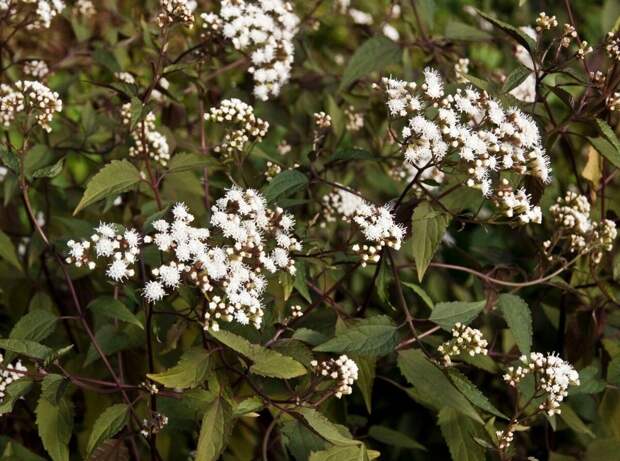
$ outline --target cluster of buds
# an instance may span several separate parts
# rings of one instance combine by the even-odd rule
[[[609,32],[607,35],[606,43],[605,47],[607,54],[611,60],[616,61],[620,61],[620,34],[616,32]]]
[[[222,0],[219,13],[205,13],[201,15],[204,37],[210,39],[220,37],[230,41],[235,49],[250,57],[251,64],[248,70],[253,76],[255,84],[254,93],[258,99],[266,100],[271,96],[278,96],[283,86],[289,79],[294,56],[294,47],[293,40],[299,24],[299,18],[294,14],[292,5],[289,1],[277,0]]]
[[[291,307],[290,305],[291,314],[290,314],[292,318],[299,318],[303,316],[304,314],[301,305],[292,305]]]
[[[227,130],[222,143],[213,149],[217,152],[223,152],[228,155],[238,151],[243,151],[245,145],[249,142],[260,142],[266,134],[269,127],[268,123],[255,115],[253,107],[236,98],[223,100],[218,107],[211,108],[209,112],[204,115],[205,120],[220,124],[224,124]]]
[[[468,81],[466,76],[469,72],[470,59],[466,58],[459,58],[457,62],[455,63],[454,68],[457,83],[465,83]]]
[[[2,403],[6,393],[7,387],[12,383],[23,377],[23,375],[27,372],[27,368],[22,364],[20,360],[13,364],[4,365],[4,357],[0,352],[0,403]]]
[[[69,250],[66,262],[77,267],[85,266],[92,270],[96,267],[95,259],[101,257],[111,259],[105,274],[114,281],[119,282],[129,277],[133,277],[135,273],[133,266],[140,252],[141,236],[137,231],[131,229],[120,231],[116,229],[114,225],[102,223],[96,229],[90,239],[77,242],[70,239],[67,243]]]
[[[536,20],[536,31],[541,32],[546,30],[550,30],[558,26],[558,22],[555,16],[549,16],[544,12],[540,12]]]
[[[324,361],[319,362],[316,360],[311,361],[311,365],[315,373],[321,376],[330,378],[336,382],[335,395],[338,399],[345,395],[350,395],[352,392],[352,386],[358,378],[358,365],[346,355],[342,355],[336,359],[332,358]]]
[[[579,44],[576,55],[578,59],[582,60],[585,59],[585,56],[593,51],[593,47],[589,45],[588,41],[582,40]]]
[[[544,397],[544,401],[539,406],[539,410],[544,411],[551,416],[562,412],[559,408],[561,403],[568,394],[568,387],[572,385],[580,385],[579,375],[572,365],[556,355],[552,354],[545,355],[541,353],[533,353],[528,356],[525,355],[520,358],[521,365],[517,366],[512,366],[507,369],[507,373],[503,375],[503,379],[510,385],[514,387],[525,377],[529,375],[533,375],[535,382],[535,388],[537,395],[541,393],[540,397]]]
[[[522,194],[512,191],[512,186],[504,180],[507,173],[537,177],[543,183],[549,183],[551,170],[536,123],[528,116],[515,107],[505,108],[485,92],[480,92],[471,87],[458,89],[446,94],[441,76],[434,70],[426,68],[424,72],[424,81],[423,85],[391,79],[382,79],[389,113],[404,125],[400,132],[400,140],[405,160],[418,170],[436,167],[441,168],[446,160],[458,159],[458,165],[469,176],[464,183],[469,187],[480,189],[484,196],[497,203],[504,203]],[[509,218],[521,223],[539,222],[540,210],[529,205],[529,200],[519,200],[519,213],[514,213],[515,207],[506,206],[498,211],[510,213]]]
[[[314,124],[318,129],[322,130],[326,130],[330,129],[332,125],[332,121],[331,116],[322,111],[313,114]]]
[[[457,322],[451,331],[452,339],[444,343],[438,347],[438,351],[442,356],[445,365],[448,366],[452,363],[451,357],[456,357],[462,354],[466,354],[472,357],[479,355],[487,355],[488,351],[487,347],[489,343],[483,338],[482,331]]]
[[[50,72],[49,68],[44,60],[29,60],[24,63],[22,68],[22,72],[27,76],[38,79],[44,79]]]
[[[601,260],[604,253],[612,250],[613,243],[617,236],[617,231],[615,222],[605,219],[598,222],[590,218],[591,207],[586,197],[570,191],[563,197],[559,197],[554,205],[549,208],[556,229],[552,239],[544,242],[544,248],[548,258],[552,260],[552,253],[557,245],[566,242],[570,253],[590,254],[594,263],[598,264]]]
[[[18,114],[23,113],[34,118],[37,124],[47,132],[51,132],[51,128],[50,124],[55,113],[62,111],[62,102],[58,94],[54,92],[40,82],[36,81],[23,80],[15,83],[13,87],[6,84],[0,84],[0,123],[6,127],[8,127]]]
[[[510,219],[517,217],[521,223],[525,224],[530,223],[535,223],[540,224],[542,221],[542,212],[539,206],[533,206],[531,203],[531,197],[526,193],[525,189],[521,188],[516,191],[511,187],[506,179],[501,182],[506,188],[499,187],[495,199],[498,207],[501,211],[503,215]]]
[[[136,84],[136,80],[133,74],[129,72],[123,71],[119,71],[114,73],[114,77],[118,80],[123,83],[130,84],[128,85]]]
[[[94,17],[97,12],[93,3],[91,0],[77,0],[73,8],[73,12],[76,16],[81,17],[87,19]]]
[[[577,39],[578,35],[575,27],[570,24],[564,24],[564,28],[562,36],[560,42],[561,47],[568,48],[573,40]]]
[[[175,24],[179,24],[184,25],[191,29],[194,23],[194,18],[193,13],[197,6],[196,0],[160,0],[160,10],[157,19],[158,26],[163,28]]]
[[[125,103],[121,109],[121,116],[123,124],[131,129],[131,136],[134,145],[129,148],[129,157],[147,157],[165,167],[168,163],[171,157],[169,145],[165,136],[156,130],[156,124],[155,126],[156,117],[154,113],[150,111],[132,130],[131,127],[131,103]]]
[[[158,385],[152,382],[148,381],[144,381],[140,383],[140,388],[152,395],[158,395],[159,393],[159,389]]]
[[[514,433],[518,425],[517,421],[511,421],[507,427],[503,430],[496,431],[496,435],[498,440],[498,447],[500,451],[503,451],[510,447],[514,439]]]
[[[266,169],[264,174],[266,178],[266,179],[269,183],[275,176],[279,174],[282,170],[281,166],[277,164],[270,161],[269,160],[266,164]]]
[[[606,98],[606,104],[609,110],[613,112],[618,111],[620,111],[620,92],[614,92],[614,93]]]
[[[160,413],[155,412],[150,419],[143,419],[141,433],[145,437],[149,437],[153,435],[158,434],[168,423],[168,417]]]
[[[406,162],[401,164],[396,164],[390,167],[389,173],[392,178],[398,181],[402,181],[408,184],[412,182],[417,176],[418,180],[411,189],[420,195],[424,192],[423,188],[428,191],[436,188],[445,180],[445,173],[435,165],[427,166],[421,170],[411,163]]]
[[[344,110],[344,112],[346,119],[346,129],[351,132],[356,132],[360,130],[364,127],[364,117],[362,113],[356,112],[353,106],[350,106]]]

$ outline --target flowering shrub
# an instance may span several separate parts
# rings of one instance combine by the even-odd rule
[[[620,258],[616,250],[620,167],[620,7],[613,1],[566,0],[541,13],[536,2],[456,2],[371,0],[147,0],[115,1],[0,0],[0,459],[230,461],[509,460],[592,461],[617,459],[620,445]]]

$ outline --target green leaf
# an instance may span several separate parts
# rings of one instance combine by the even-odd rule
[[[510,329],[517,345],[522,354],[529,354],[531,350],[532,340],[532,320],[530,310],[525,301],[516,295],[508,294],[503,294],[498,297],[497,305]]]
[[[313,430],[323,438],[334,445],[343,446],[358,445],[360,442],[353,439],[351,435],[345,427],[333,423],[322,414],[311,408],[304,407],[297,410],[303,417]]]
[[[102,350],[107,355],[117,353],[143,343],[143,336],[142,331],[132,326],[121,327],[117,327],[111,324],[104,324],[96,333],[96,339]],[[96,348],[91,344],[86,354],[84,366],[88,366],[101,358]]]
[[[50,373],[46,375],[41,384],[41,397],[47,399],[52,405],[57,405],[63,397],[70,381],[62,375]]]
[[[457,21],[451,21],[446,24],[444,33],[444,37],[451,40],[474,41],[480,41],[489,40],[493,37],[489,33],[477,27],[472,26],[468,24]]]
[[[595,436],[593,432],[590,429],[581,419],[577,414],[569,405],[565,403],[561,407],[561,412],[559,415],[562,420],[573,430],[578,433],[586,434],[594,438]]]
[[[143,325],[135,315],[120,301],[111,297],[107,297],[103,296],[96,299],[89,303],[87,307],[91,311],[106,317],[123,321],[134,325],[142,329],[144,329]]]
[[[358,79],[374,71],[381,71],[390,64],[399,63],[401,56],[401,50],[399,46],[385,37],[381,36],[377,36],[369,39],[365,42],[356,50],[343,73],[339,87],[339,92],[345,89],[351,84]]]
[[[87,450],[89,456],[101,443],[117,434],[128,423],[129,407],[125,404],[116,404],[106,409],[97,419],[94,424],[88,441]]]
[[[593,441],[587,446],[585,457],[582,459],[585,461],[610,461],[617,458],[617,456],[620,451],[620,440],[613,438],[601,438]]]
[[[447,302],[437,303],[434,308],[429,319],[443,328],[449,331],[457,323],[467,324],[469,323],[478,316],[485,306],[486,302],[484,301],[478,301],[474,302]]]
[[[613,165],[618,168],[620,168],[620,153],[616,147],[610,142],[606,139],[602,137],[588,137],[587,139],[594,148]]]
[[[304,366],[292,358],[283,355],[275,351],[251,343],[244,338],[224,330],[217,331],[210,331],[211,335],[220,342],[251,360],[253,364],[250,368],[250,372],[269,377],[288,379],[305,375],[307,371]]]
[[[599,118],[595,119],[600,132],[612,147],[612,150],[608,146],[602,147],[605,145],[598,142],[596,144],[592,142],[592,138],[589,138],[593,146],[615,166],[620,168],[620,142],[614,130],[604,121]]]
[[[92,453],[88,459],[88,461],[130,461],[129,451],[123,439],[111,439],[103,441]]]
[[[251,397],[244,400],[238,403],[234,410],[233,415],[235,417],[246,415],[250,413],[254,413],[260,410],[266,406],[261,399],[257,397]]]
[[[405,286],[409,288],[417,294],[432,311],[434,308],[434,303],[426,291],[420,286],[416,284],[412,283],[404,282],[400,282]]]
[[[412,239],[413,255],[416,267],[418,278],[421,281],[446,230],[450,221],[449,215],[439,211],[435,210],[429,202],[423,202],[415,208],[412,219]]]
[[[528,35],[524,32],[517,28],[513,26],[495,18],[479,10],[476,10],[477,14],[483,18],[490,22],[504,32],[509,35],[528,50],[531,51],[536,48],[536,42]]]
[[[39,435],[45,449],[53,461],[69,461],[69,450],[68,445],[71,438],[73,427],[73,409],[71,404],[67,399],[63,399],[57,404],[52,404],[46,398],[40,397],[36,410],[36,422]]]
[[[280,428],[286,447],[297,461],[307,461],[312,452],[322,450],[326,447],[326,442],[303,424],[296,419],[292,419],[283,423]]]
[[[385,316],[376,316],[365,319],[359,320],[352,326],[339,333],[333,338],[313,349],[319,352],[354,353],[363,355],[376,356],[385,355],[393,351],[398,342],[398,332],[397,328],[389,317]]]
[[[335,446],[323,451],[317,452],[313,452],[308,461],[366,461],[370,459],[375,459],[369,457],[369,453],[366,449],[364,445],[360,445],[356,446]]]
[[[620,357],[616,357],[609,363],[607,373],[607,381],[611,384],[618,386],[620,386]]]
[[[203,417],[197,447],[195,461],[216,461],[219,457],[225,448],[231,431],[232,413],[230,405],[223,398],[216,398],[207,408]]]
[[[0,416],[4,414],[9,413],[12,411],[15,404],[18,400],[29,392],[32,388],[32,379],[25,377],[13,382],[6,387],[4,396],[0,402]]]
[[[446,407],[451,408],[467,416],[480,423],[483,421],[470,403],[457,389],[450,381],[446,375],[434,364],[428,360],[420,350],[409,350],[399,352],[398,365],[402,373],[407,380],[422,396],[436,407],[440,409]]]
[[[464,375],[455,368],[451,368],[447,370],[451,380],[455,386],[472,404],[485,411],[493,415],[504,419],[508,419],[508,417],[495,408],[481,391]]]
[[[59,175],[62,171],[64,164],[64,158],[60,158],[56,163],[36,170],[32,174],[32,178],[53,178]]]
[[[308,303],[312,303],[312,299],[308,287],[307,281],[306,268],[305,264],[301,261],[297,260],[295,264],[296,269],[294,283],[294,287],[302,296]]]
[[[403,448],[422,450],[426,451],[426,448],[421,444],[404,433],[394,430],[384,426],[376,425],[370,427],[368,434],[370,437],[386,445]]]
[[[328,163],[334,163],[339,161],[362,160],[375,160],[378,158],[370,152],[366,150],[358,148],[352,147],[344,147],[336,150],[328,160]]]
[[[161,373],[153,374],[147,374],[148,378],[169,388],[178,388],[183,389],[195,387],[203,383],[207,378],[210,367],[209,353],[203,348],[196,347],[188,350],[182,355],[177,365]]]
[[[464,417],[452,408],[443,408],[440,413],[438,422],[443,436],[448,446],[453,461],[485,461],[485,449],[474,440],[474,437],[480,437],[481,433],[472,420]]]
[[[168,173],[177,173],[196,170],[197,169],[201,169],[208,166],[214,166],[214,163],[211,158],[205,155],[200,155],[192,153],[178,153],[173,156],[168,165]]]
[[[367,410],[369,414],[372,412],[372,393],[376,372],[376,358],[354,355],[350,356],[356,363],[358,367],[358,378],[356,384],[360,390]]]
[[[294,170],[285,170],[274,177],[264,189],[263,192],[267,201],[272,202],[280,197],[289,195],[306,186],[308,182],[308,178],[301,172],[293,169]]]
[[[533,71],[523,66],[519,66],[510,73],[504,82],[502,88],[502,93],[508,93],[522,83]]]
[[[90,205],[108,197],[115,197],[121,193],[125,192],[140,182],[141,178],[140,173],[134,165],[126,160],[115,160],[105,165],[88,183],[83,196],[73,213],[75,215],[80,211]]]
[[[41,309],[35,309],[20,318],[9,334],[9,338],[14,339],[21,339],[30,340],[35,342],[39,342],[45,339],[54,332],[57,320],[58,320],[57,316],[47,310]]]
[[[50,348],[31,340],[15,339],[0,339],[0,348],[22,355],[43,360],[54,351]]]
[[[22,267],[17,255],[15,248],[10,238],[4,232],[0,231],[0,258],[5,260],[20,271],[22,271]]]

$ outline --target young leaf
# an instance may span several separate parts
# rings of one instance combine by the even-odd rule
[[[108,408],[99,416],[95,422],[88,441],[87,452],[90,455],[101,443],[117,434],[127,424],[129,411],[129,407],[125,404],[116,404]]]
[[[532,320],[530,310],[528,306],[523,299],[515,295],[509,294],[503,294],[498,297],[497,305],[510,329],[517,345],[522,354],[529,354],[531,350],[532,340]]]
[[[89,303],[87,307],[91,311],[109,318],[116,319],[135,325],[140,328],[144,329],[143,325],[133,313],[120,301],[111,297],[107,297],[103,296],[96,299]]]
[[[368,434],[370,437],[386,445],[403,448],[422,450],[427,451],[424,446],[407,435],[403,433],[384,426],[376,425],[370,427]]]
[[[303,365],[290,357],[285,356],[275,351],[251,343],[244,338],[224,330],[218,331],[210,331],[210,334],[219,341],[235,351],[243,355],[255,363],[250,367],[250,372],[269,377],[288,379],[304,375],[308,372]]]
[[[181,357],[178,364],[162,373],[152,374],[147,374],[148,378],[167,387],[184,389],[194,387],[203,383],[206,379],[210,368],[209,353],[202,348],[197,347],[187,350]]]
[[[339,333],[333,338],[313,349],[316,351],[323,352],[348,353],[355,353],[363,355],[376,356],[385,355],[393,351],[398,342],[398,330],[389,317],[385,316],[376,316],[360,320],[350,327]]]
[[[451,408],[463,414],[480,423],[483,421],[470,403],[455,387],[448,378],[438,367],[428,360],[420,350],[414,349],[404,351],[399,352],[398,365],[403,375],[424,398],[440,409],[446,407]]]
[[[195,460],[198,461],[216,461],[226,446],[231,431],[232,411],[228,402],[221,398],[216,398],[207,408],[203,417],[198,443]]]
[[[304,174],[297,170],[285,170],[274,177],[264,189],[263,192],[267,201],[272,202],[282,196],[287,196],[304,187],[308,183],[308,179]]]
[[[22,268],[13,244],[10,238],[4,232],[0,231],[0,257],[9,263],[20,271],[22,271]]]
[[[63,399],[57,404],[52,404],[46,398],[40,397],[36,410],[36,422],[39,435],[45,449],[53,461],[69,461],[69,450],[68,445],[71,438],[73,427],[73,409],[71,404],[67,399]]]
[[[339,92],[345,89],[352,83],[358,79],[374,71],[380,71],[389,65],[400,61],[401,55],[401,50],[399,46],[392,41],[382,36],[377,36],[369,39],[365,42],[356,50],[343,73],[339,87]]]
[[[440,413],[438,422],[449,449],[453,461],[485,461],[485,449],[474,440],[474,437],[480,437],[482,432],[471,419],[464,417],[452,408],[443,408]]]
[[[423,202],[415,208],[412,219],[412,239],[413,255],[416,267],[418,278],[421,281],[446,230],[450,221],[450,217],[445,213],[435,210],[429,202]]]
[[[447,302],[437,303],[434,308],[429,319],[440,326],[444,329],[449,330],[457,323],[467,324],[477,317],[478,315],[483,309],[486,303],[485,301],[478,301],[476,302]]]
[[[140,182],[141,178],[140,173],[134,165],[127,160],[115,160],[105,165],[88,183],[82,199],[78,204],[73,213],[75,215],[84,208],[105,198],[110,197],[115,197],[121,193],[130,189],[135,185]]]

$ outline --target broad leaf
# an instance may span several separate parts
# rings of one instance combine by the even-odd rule
[[[455,368],[448,369],[448,373],[452,382],[455,386],[472,404],[485,411],[493,415],[504,419],[508,419],[508,417],[495,408],[481,391],[464,375]]]
[[[446,230],[450,221],[450,217],[445,213],[435,210],[429,202],[423,202],[415,208],[412,219],[412,229],[411,227],[412,239],[413,255],[416,267],[418,278],[421,281]]]
[[[220,456],[226,446],[231,431],[232,413],[230,405],[223,398],[216,398],[207,408],[203,417],[197,447],[195,461],[216,461]]]
[[[264,189],[263,192],[267,201],[272,202],[280,197],[289,195],[304,187],[308,183],[308,179],[302,172],[292,169],[294,170],[285,170],[274,177]]]
[[[49,311],[41,309],[35,309],[22,317],[14,326],[10,333],[9,338],[14,339],[23,339],[38,342],[44,340],[54,331],[58,317]]]
[[[155,374],[147,374],[148,378],[167,387],[184,389],[194,387],[200,385],[206,380],[210,367],[209,354],[205,349],[196,347],[188,350],[181,357],[178,364],[171,368],[163,372]]]
[[[0,348],[25,356],[43,360],[49,356],[54,351],[50,348],[31,340],[15,339],[0,339]]]
[[[445,408],[439,413],[439,424],[442,433],[447,444],[453,461],[485,461],[485,449],[477,443],[474,438],[482,436],[482,431],[478,428],[472,420],[463,416],[453,409]]]
[[[449,331],[457,323],[467,324],[477,317],[478,315],[483,309],[485,305],[485,301],[479,301],[475,302],[447,302],[437,303],[434,308],[429,319],[443,328]]]
[[[144,329],[143,325],[135,315],[120,301],[111,297],[107,297],[100,297],[91,302],[87,307],[91,311],[109,318],[120,320],[137,326],[142,329]]]
[[[4,232],[0,231],[0,257],[9,263],[20,271],[22,270],[21,264],[19,260],[13,244],[10,238]]]
[[[90,180],[87,185],[83,196],[73,213],[74,216],[80,211],[90,205],[108,197],[115,197],[121,193],[125,192],[140,182],[141,178],[140,173],[134,165],[127,160],[114,160],[107,164],[94,176]]]
[[[515,295],[509,294],[503,294],[498,297],[497,305],[510,329],[517,345],[522,354],[529,354],[531,350],[532,340],[532,320],[530,310],[528,306],[523,299]]]
[[[87,452],[90,455],[101,443],[117,434],[127,424],[129,412],[129,407],[125,404],[116,404],[106,409],[97,419],[94,424],[88,441]]]
[[[493,24],[494,25],[513,38],[520,44],[530,51],[533,51],[536,47],[536,43],[531,37],[521,30],[513,26],[495,18],[479,10],[476,10],[477,14]]]
[[[53,404],[43,397],[39,399],[36,411],[36,421],[38,432],[44,447],[53,461],[69,461],[69,450],[68,445],[71,438],[73,427],[73,409],[71,404],[67,399],[63,399],[57,404]]]
[[[386,445],[403,448],[422,450],[426,451],[426,448],[421,444],[407,435],[403,433],[384,426],[376,425],[370,427],[368,434],[370,437]]]
[[[335,445],[343,446],[356,445],[361,443],[353,439],[351,435],[345,427],[333,423],[325,416],[314,409],[305,407],[306,408],[300,408],[298,411],[314,431],[327,441]]]
[[[376,316],[357,321],[353,326],[347,328],[328,341],[313,349],[316,351],[323,352],[348,353],[355,353],[363,355],[376,356],[385,355],[393,351],[398,342],[398,330],[389,317],[385,316]]]
[[[345,89],[352,83],[358,79],[374,71],[380,71],[389,65],[400,61],[401,54],[401,50],[399,46],[385,37],[381,36],[377,36],[369,39],[365,42],[356,50],[343,73],[339,87],[339,91]]]
[[[323,451],[312,453],[308,461],[366,461],[375,459],[379,456],[379,452],[368,451],[365,446],[361,444],[357,446],[335,446]]]

